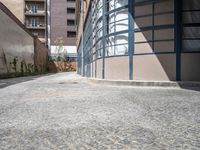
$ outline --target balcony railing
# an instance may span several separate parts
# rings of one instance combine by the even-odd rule
[[[25,0],[25,2],[45,2],[45,0]]]
[[[25,15],[36,16],[45,16],[45,10],[38,10],[34,12],[31,10],[25,10]]]
[[[43,23],[39,23],[36,25],[30,24],[26,24],[26,27],[29,29],[45,29],[46,25]]]

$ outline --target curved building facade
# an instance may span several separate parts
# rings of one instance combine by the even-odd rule
[[[174,81],[200,81],[200,68],[199,70],[200,61],[200,1],[196,0],[187,1],[189,0],[92,0],[87,3],[82,0],[78,2],[81,10],[78,14],[79,18],[78,25],[79,29],[82,28],[83,33],[79,35],[77,43],[78,47],[78,73],[84,76],[103,79],[122,80],[151,80]],[[80,20],[84,20],[81,25]]]

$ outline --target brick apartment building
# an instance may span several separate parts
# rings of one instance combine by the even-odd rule
[[[77,42],[78,50],[77,55],[78,65],[78,73],[84,76],[105,79],[128,80],[153,80],[176,81],[200,81],[200,70],[199,68],[200,62],[200,1],[198,0],[121,0],[77,0],[77,11],[78,35]],[[82,11],[78,11],[82,8]],[[84,31],[82,35],[82,30]]]
[[[25,18],[25,24],[27,28],[31,31],[33,35],[39,38],[39,40],[47,45],[48,44],[47,23],[47,4],[46,0],[25,0],[25,12],[24,10]]]
[[[49,50],[49,54],[53,54],[54,53],[56,48],[55,41],[56,39],[61,38],[63,39],[63,44],[64,48],[67,52],[70,61],[75,61],[76,59],[76,34],[75,15],[75,11],[76,1],[74,0],[19,0],[15,1],[7,0],[1,0],[1,1],[27,28],[31,31],[34,36],[38,37],[40,41],[44,43]]]
[[[34,36],[38,37],[38,38],[41,42],[47,46],[48,46],[48,37],[47,14],[47,6],[48,1],[44,0],[19,0],[15,1],[11,0],[1,0],[2,3],[19,19],[29,30]]]
[[[50,42],[51,54],[53,55],[54,51],[55,53],[56,46],[55,42],[58,38],[62,38],[63,42],[63,47],[66,52],[67,50],[67,55],[69,56],[71,61],[75,61],[74,60],[76,57],[76,26],[75,13],[76,1],[74,0],[53,0],[51,1],[50,2]]]

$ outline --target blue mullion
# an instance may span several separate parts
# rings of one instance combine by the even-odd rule
[[[155,2],[152,2],[152,28],[153,26],[152,31],[152,46],[153,52],[155,49],[155,45],[154,47],[155,43],[154,45],[155,35]]]
[[[106,33],[105,32],[106,28],[105,23],[106,19],[105,16],[106,18],[105,12],[106,14],[106,4],[105,6],[106,2],[105,1],[107,0],[103,0],[103,47],[102,62],[102,79],[105,79],[105,35]]]
[[[122,43],[120,44],[109,45],[107,46],[108,45],[105,46],[106,48],[116,46],[126,45],[130,43]]]
[[[125,6],[119,7],[117,8],[112,10],[105,13],[104,15],[108,15],[112,13],[117,12],[121,10],[125,9],[129,7],[128,5],[123,5]]]
[[[174,16],[175,20],[175,41],[176,57],[176,79],[177,81],[181,81],[181,58],[182,42],[182,0],[176,0],[174,1],[175,3],[175,18]]]
[[[129,33],[128,38],[128,47],[129,51],[128,49],[129,59],[129,79],[132,80],[133,80],[133,58],[134,48],[135,50],[134,45],[134,6],[135,0],[128,0],[128,19],[129,17],[128,22],[128,35]]]
[[[135,32],[139,32],[144,31],[155,29],[156,30],[163,29],[167,29],[171,28],[174,29],[175,25],[169,24],[171,25],[162,25],[150,26],[138,28],[134,29]]]
[[[161,0],[163,1],[159,0],[144,0],[146,1],[139,2],[135,2],[135,4],[133,5],[138,6],[146,4],[151,4],[152,2],[157,3],[159,3],[165,1],[169,1],[167,0]]]
[[[109,25],[123,21],[128,20],[128,18],[125,18],[123,19],[111,22],[108,22],[110,23],[105,25]]]
[[[128,30],[125,30],[121,31],[115,32],[105,35],[105,37],[108,37],[122,34],[127,33],[130,31]]]
[[[135,42],[135,44],[149,43],[154,42],[173,42],[175,40],[173,39],[163,39],[159,40],[148,40],[139,42]]]

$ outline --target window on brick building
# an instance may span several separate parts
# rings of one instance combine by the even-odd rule
[[[67,31],[67,37],[71,37],[69,38],[73,37],[76,37],[76,32],[74,31]]]
[[[67,25],[70,26],[74,26],[75,24],[75,20],[68,19],[67,21]]]
[[[74,14],[75,14],[75,8],[67,8],[67,13]]]

